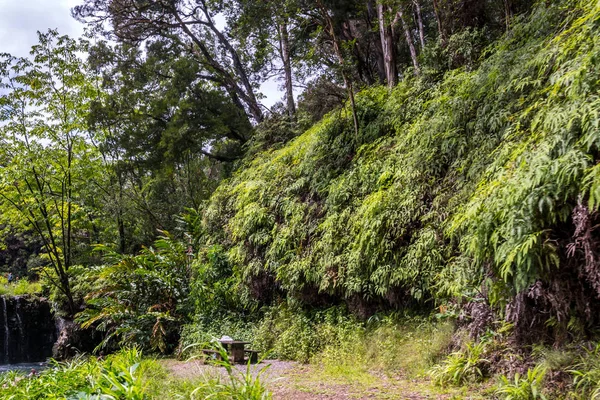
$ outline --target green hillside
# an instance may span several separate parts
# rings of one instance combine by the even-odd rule
[[[267,303],[275,296],[296,300],[305,305],[324,305],[345,302],[354,313],[367,317],[377,311],[410,307],[430,309],[443,304],[485,299],[499,313],[520,327],[552,327],[557,332],[566,327],[596,326],[600,284],[596,225],[600,194],[600,182],[598,178],[599,108],[600,2],[591,1],[567,1],[552,5],[541,2],[532,14],[515,25],[504,38],[483,52],[478,67],[453,70],[439,80],[431,72],[418,79],[407,78],[391,91],[380,86],[359,92],[356,101],[361,130],[355,135],[349,110],[335,111],[281,148],[263,151],[246,159],[233,177],[220,185],[202,216],[209,243],[221,245],[237,275],[257,299]]]

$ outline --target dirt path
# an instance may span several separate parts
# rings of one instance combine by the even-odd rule
[[[337,371],[327,371],[318,366],[274,360],[270,360],[251,367],[252,374],[256,375],[262,370],[262,378],[273,395],[273,399],[290,400],[326,399],[331,400],[362,399],[387,399],[410,400],[437,399],[479,399],[482,397],[472,397],[464,392],[460,393],[444,391],[434,387],[426,380],[413,380],[400,376],[389,376],[375,372],[345,373]],[[184,362],[173,360],[162,360],[163,364],[174,378],[185,380],[194,380],[221,374],[224,378],[227,372],[222,368],[203,364],[197,361]],[[245,372],[247,367],[239,364],[236,368],[240,373]]]

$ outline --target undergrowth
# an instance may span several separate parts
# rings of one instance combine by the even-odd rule
[[[0,276],[0,296],[10,296],[33,295],[40,295],[42,292],[42,287],[41,283],[37,282],[32,282],[25,278],[17,279],[19,280],[9,283],[6,277]]]
[[[270,394],[265,387],[260,374],[254,377],[249,368],[240,374],[225,362],[218,365],[225,368],[226,374],[205,377],[192,382],[173,379],[155,359],[144,359],[138,349],[127,349],[102,359],[93,357],[87,358],[77,358],[67,362],[52,362],[48,367],[37,374],[13,371],[0,375],[0,398],[14,400],[85,400],[126,400],[181,399],[199,400],[208,398],[220,400],[264,400],[270,398]]]

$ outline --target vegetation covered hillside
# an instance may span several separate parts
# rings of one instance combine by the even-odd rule
[[[543,331],[560,341],[569,333],[582,333],[598,326],[600,275],[596,225],[600,194],[598,173],[599,109],[600,2],[582,1],[540,2],[531,15],[515,24],[504,38],[484,51],[478,68],[465,67],[448,72],[441,80],[425,70],[420,78],[406,78],[392,90],[382,87],[368,88],[355,97],[360,130],[355,134],[350,108],[329,113],[323,120],[281,148],[265,150],[246,159],[233,177],[220,185],[202,215],[206,243],[217,245],[253,297],[266,305],[276,298],[286,298],[311,307],[346,303],[353,312],[366,317],[377,311],[410,307],[430,309],[441,304],[449,313],[459,307],[471,312],[478,330],[499,316],[512,323],[521,337]]]

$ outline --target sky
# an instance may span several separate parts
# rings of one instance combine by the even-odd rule
[[[37,31],[45,31],[49,29],[57,29],[60,34],[64,34],[74,37],[80,36],[83,32],[83,25],[78,22],[71,17],[70,9],[81,2],[77,0],[0,0],[0,53],[9,53],[15,56],[27,56],[32,45],[37,44]],[[279,82],[269,81],[262,86],[262,92],[267,97],[261,101],[268,108],[281,99],[283,93],[278,90]]]

